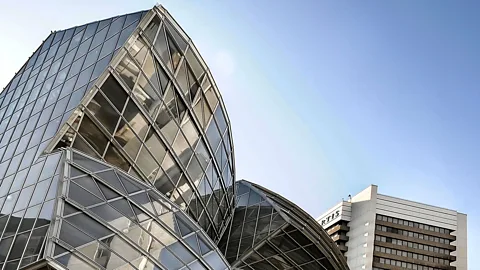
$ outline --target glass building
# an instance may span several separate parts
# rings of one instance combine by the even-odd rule
[[[51,33],[0,93],[0,269],[231,269],[226,257],[238,268],[252,269],[243,253],[228,253],[237,242],[227,243],[240,208],[234,208],[236,195],[234,153],[230,124],[223,101],[210,72],[191,40],[161,5],[148,10],[115,17]],[[335,252],[314,253],[313,262],[337,260]],[[228,245],[226,256],[217,248],[221,240],[221,247]],[[270,230],[257,237],[270,237]],[[297,264],[295,269],[310,269]],[[325,233],[321,230],[316,233],[323,237]],[[287,234],[291,231],[280,226]],[[333,264],[335,269],[345,269]]]
[[[318,222],[293,203],[279,195],[263,187],[242,179],[236,183],[237,190],[236,207],[233,221],[224,235],[219,245],[221,250],[234,268],[245,269],[271,270],[280,269],[323,269],[327,270],[340,269],[348,269],[345,258]]]

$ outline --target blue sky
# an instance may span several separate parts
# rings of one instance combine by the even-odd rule
[[[302,1],[301,5],[291,1],[260,1],[166,0],[161,2],[165,5],[194,41],[210,67],[224,98],[232,124],[236,156],[237,176],[259,183],[278,192],[303,207],[315,217],[349,194],[354,194],[371,184],[377,184],[381,193],[454,209],[469,214],[469,265],[471,269],[480,269],[480,249],[476,243],[480,242],[480,213],[476,196],[480,188],[480,128],[478,119],[480,115],[480,37],[478,33],[480,1]],[[0,2],[0,60],[0,85],[4,86],[51,30],[62,29],[115,15],[152,7],[155,1],[98,0],[71,1],[49,0],[37,1],[29,0],[18,3],[7,1]]]

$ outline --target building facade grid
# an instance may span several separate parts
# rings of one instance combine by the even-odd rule
[[[119,16],[51,33],[0,94],[0,269],[230,269],[230,263],[238,269],[348,269],[345,262],[323,230],[311,225],[311,217],[296,206],[270,191],[245,181],[235,186],[235,168],[231,126],[221,95],[207,66],[189,37],[163,7],[156,6],[149,10]],[[237,198],[236,186],[244,188]],[[300,227],[307,222],[307,230]]]

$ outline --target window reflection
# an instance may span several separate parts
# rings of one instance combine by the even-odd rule
[[[110,144],[105,154],[105,155],[104,159],[109,163],[125,171],[128,171],[129,167],[129,163],[121,156],[118,150],[113,144]]]
[[[197,59],[194,55],[192,51],[192,48],[190,48],[186,53],[186,57],[189,64],[192,69],[192,70],[195,75],[196,79],[198,79],[202,76],[204,72],[203,68]]]
[[[217,126],[215,123],[215,121],[211,121],[209,127],[208,127],[206,132],[207,136],[207,138],[213,151],[215,151],[220,143],[221,141],[221,137],[217,128]]]
[[[151,116],[155,115],[158,109],[161,105],[161,99],[158,95],[156,90],[152,86],[146,78],[145,76],[141,75],[138,81],[133,90],[133,94]]]
[[[116,68],[116,70],[120,75],[123,80],[127,85],[131,89],[132,89],[134,85],[138,75],[140,73],[140,69],[138,67],[127,53],[122,60],[118,65]]]
[[[138,38],[132,45],[129,50],[130,55],[134,56],[133,57],[139,64],[143,64],[143,62],[147,53],[148,49],[147,48],[147,44],[140,38]],[[146,72],[145,70],[144,68],[144,72]]]
[[[175,138],[179,128],[170,112],[167,108],[163,107],[165,106],[164,104],[158,115],[155,122],[161,130],[162,133],[165,137],[168,143],[171,144]]]
[[[101,92],[98,92],[87,106],[91,111],[97,120],[98,119],[107,130],[112,134],[115,129],[119,118],[119,115],[102,94]]]
[[[89,118],[87,115],[85,115],[79,128],[79,132],[82,136],[99,154],[103,153],[107,145],[108,140],[103,134]]]
[[[105,94],[108,99],[114,106],[118,111],[118,112],[122,112],[124,107],[124,105],[127,99],[127,95],[123,89],[113,76],[109,76],[103,84],[101,88],[102,92]]]
[[[153,44],[154,39],[158,30],[160,23],[160,19],[156,16],[154,16],[154,17],[147,27],[146,28],[144,32],[145,36],[149,39],[152,44]]]
[[[159,165],[157,163],[151,155],[145,146],[143,146],[137,158],[136,162],[142,171],[146,176],[148,180],[153,181],[159,169]]]

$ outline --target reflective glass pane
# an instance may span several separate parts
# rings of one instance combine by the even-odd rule
[[[126,54],[122,60],[118,65],[116,68],[116,70],[120,75],[124,82],[132,89],[134,85],[140,70],[128,54]]]
[[[123,89],[115,79],[114,77],[110,76],[109,76],[102,86],[102,88],[101,86],[102,91],[119,112],[122,112],[125,103],[127,98],[127,95]]]
[[[103,153],[107,145],[108,140],[95,125],[87,116],[84,116],[84,117],[81,124],[79,128],[79,132],[95,150],[99,153]]]
[[[119,119],[119,115],[102,94],[101,92],[98,92],[90,102],[87,106],[93,114],[97,120],[99,120],[102,125],[112,134],[116,126]]]
[[[160,23],[160,19],[156,16],[155,16],[146,28],[144,32],[145,36],[148,38],[151,43],[153,43],[154,40],[158,30]]]

